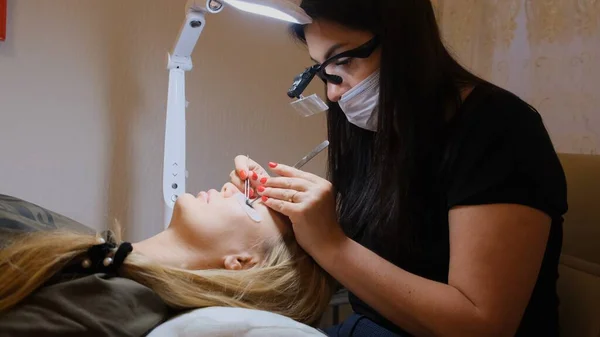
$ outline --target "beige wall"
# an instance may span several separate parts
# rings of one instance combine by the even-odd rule
[[[168,74],[165,68],[166,54],[172,45],[184,16],[184,0],[9,0],[8,41],[0,46],[0,192],[28,199],[100,230],[116,217],[124,224],[131,240],[144,238],[162,229],[162,151]],[[284,23],[228,10],[208,18],[208,24],[194,54],[195,69],[188,76],[188,190],[192,192],[222,185],[232,167],[232,158],[239,153],[248,153],[261,162],[270,161],[293,162],[326,137],[323,116],[300,118],[289,107],[285,93],[293,77],[308,64],[308,56],[286,35]],[[568,0],[439,0],[438,10],[445,36],[461,60],[485,77],[518,93],[540,109],[559,152],[598,153],[600,149],[600,97],[598,89],[600,74],[600,2]],[[306,168],[323,175],[325,156],[320,156]]]
[[[71,217],[94,228],[102,229],[115,217],[125,225],[129,239],[138,240],[162,229],[162,164],[167,85],[166,54],[173,44],[184,17],[184,0],[101,0],[9,0],[8,40],[0,48],[0,193],[21,197]],[[207,18],[207,25],[194,53],[195,68],[188,75],[188,190],[192,192],[220,186],[227,180],[236,153],[248,153],[263,164],[270,160],[293,163],[326,137],[323,115],[302,119],[289,107],[286,92],[294,76],[310,61],[304,51],[288,37],[283,23],[227,10]],[[306,168],[323,175],[325,157],[320,156]]]
[[[437,5],[438,15],[445,38],[461,61],[483,77],[515,92],[539,110],[543,117],[558,151],[567,153],[590,154],[600,154],[600,1],[596,0],[433,0]]]

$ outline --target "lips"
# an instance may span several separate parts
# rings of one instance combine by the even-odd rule
[[[202,191],[198,193],[197,198],[200,199],[201,199],[207,203],[208,203],[210,198],[209,199],[209,194],[205,193],[207,192]]]
[[[213,195],[219,194],[218,190],[212,189],[208,191],[207,196],[207,203],[209,203],[212,198]]]
[[[207,204],[210,203],[211,199],[215,199],[212,197],[220,195],[219,194],[218,190],[212,189],[207,192],[203,191],[202,190],[199,194],[198,192],[197,198],[199,199],[203,199]]]

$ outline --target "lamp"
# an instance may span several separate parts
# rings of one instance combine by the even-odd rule
[[[215,14],[221,12],[226,4],[243,11],[261,15],[293,23],[308,24],[312,22],[311,18],[298,6],[288,0],[189,0],[186,5],[186,19],[180,30],[177,40],[172,52],[168,54],[168,62],[169,78],[165,132],[163,174],[164,224],[165,228],[169,225],[175,202],[180,194],[185,193],[187,173],[186,166],[186,127],[185,112],[188,104],[185,94],[185,72],[191,71],[193,67],[191,55],[206,23],[205,14],[210,13]]]

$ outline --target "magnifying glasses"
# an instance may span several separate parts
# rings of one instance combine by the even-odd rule
[[[328,110],[328,106],[320,97],[315,94],[305,97],[302,94],[317,75],[325,83],[331,83],[337,85],[343,84],[343,78],[340,76],[326,73],[326,68],[333,63],[345,58],[349,59],[354,58],[369,58],[375,50],[380,46],[380,38],[376,36],[375,37],[359,47],[346,51],[331,57],[321,64],[316,64],[308,68],[302,73],[295,77],[291,87],[288,91],[287,95],[291,98],[298,98],[290,104],[300,115],[306,117],[323,112]]]
[[[380,40],[377,36],[358,47],[341,53],[331,57],[321,64],[316,64],[308,68],[302,73],[295,77],[291,87],[288,91],[287,95],[291,98],[296,98],[300,100],[307,100],[308,98],[301,95],[316,76],[317,76],[326,83],[331,83],[337,85],[343,84],[343,78],[337,75],[329,74],[326,73],[326,68],[335,61],[346,58],[369,58],[375,50],[380,46]],[[315,107],[320,107],[320,104],[315,104],[311,101]],[[291,103],[294,104],[298,101]]]

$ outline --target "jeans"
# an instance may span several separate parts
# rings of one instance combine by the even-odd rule
[[[390,331],[374,322],[362,315],[357,314],[353,314],[341,323],[332,327],[325,329],[324,333],[330,337],[406,337]]]

